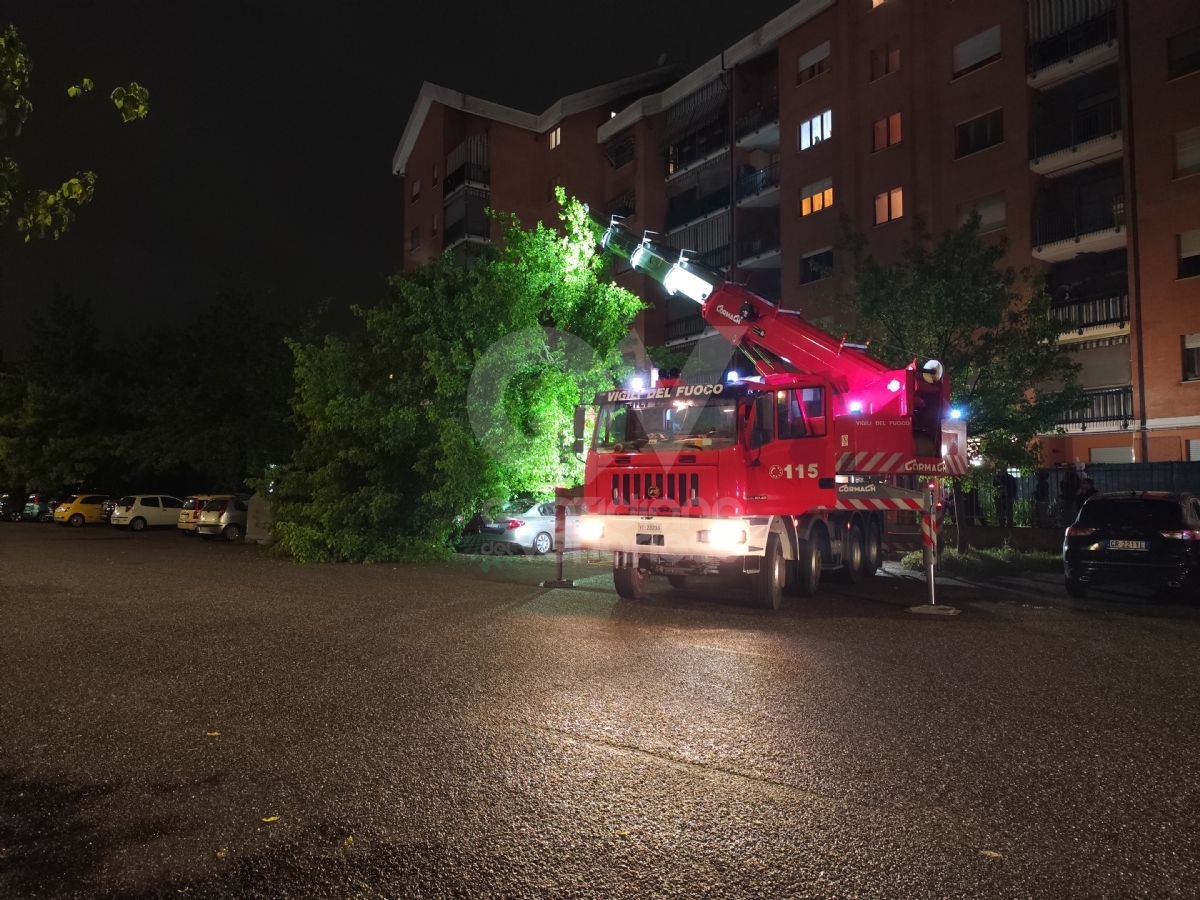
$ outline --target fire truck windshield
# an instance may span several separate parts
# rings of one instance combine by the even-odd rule
[[[655,450],[720,449],[732,446],[737,442],[737,399],[726,398],[642,400],[602,405],[597,423],[594,448],[599,453],[623,453]]]

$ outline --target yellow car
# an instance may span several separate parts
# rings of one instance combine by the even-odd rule
[[[63,526],[81,527],[86,524],[102,523],[102,507],[106,497],[101,495],[75,494],[69,496],[56,507],[53,514],[54,521]]]

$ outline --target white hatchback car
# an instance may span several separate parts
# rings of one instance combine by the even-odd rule
[[[121,497],[114,508],[111,520],[112,525],[140,532],[148,527],[161,526],[176,526],[180,511],[183,507],[183,501],[173,496],[160,495],[132,495]]]
[[[521,546],[525,550],[540,556],[555,550],[555,503],[549,502],[531,504],[519,501],[505,506],[505,511],[497,516],[492,523],[483,525],[480,529],[481,534]],[[569,506],[567,510],[564,551],[578,549],[578,512]]]

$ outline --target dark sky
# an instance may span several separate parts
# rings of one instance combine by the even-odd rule
[[[269,290],[280,308],[330,298],[335,325],[351,303],[371,303],[381,295],[382,279],[401,265],[400,181],[390,173],[391,159],[420,86],[424,79],[537,114],[564,95],[655,67],[660,54],[691,69],[792,5],[786,0],[729,0],[483,3],[477,2],[200,2],[188,3],[46,0],[5,2],[0,22],[16,24],[34,65],[30,95],[35,108],[20,138],[0,143],[0,154],[17,156],[24,188],[53,187],[82,169],[98,173],[96,197],[63,239],[22,244],[11,218],[0,232],[0,348],[10,358],[21,351],[28,314],[49,302],[55,282],[78,299],[90,298],[105,340],[130,340],[147,325],[184,322],[213,296],[226,272]],[[123,125],[106,94],[133,79],[151,90],[151,115],[144,121]],[[88,75],[98,88],[86,98],[68,99],[65,89]]]

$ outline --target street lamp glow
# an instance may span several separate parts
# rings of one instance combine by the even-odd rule
[[[682,295],[699,303],[703,303],[713,291],[714,286],[690,271],[676,264],[670,269],[663,280],[663,285],[669,293]]]

